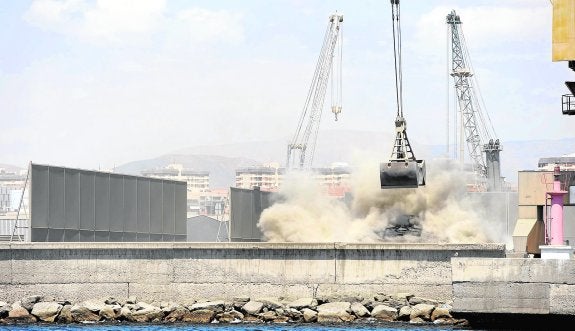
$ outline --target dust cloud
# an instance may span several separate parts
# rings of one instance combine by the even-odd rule
[[[351,201],[347,202],[329,197],[309,173],[292,173],[285,178],[278,201],[262,213],[258,225],[267,241],[276,242],[376,242],[388,241],[466,243],[505,242],[500,222],[491,221],[484,212],[490,208],[489,202],[476,200],[466,194],[465,175],[457,165],[449,161],[434,161],[427,164],[427,182],[425,187],[416,189],[401,189],[381,190],[379,182],[379,161],[372,159],[355,164],[351,179]],[[402,236],[382,238],[386,228],[402,215],[413,215],[421,230],[421,236]]]

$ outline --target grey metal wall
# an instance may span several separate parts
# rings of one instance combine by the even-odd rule
[[[31,216],[31,242],[87,242],[186,241],[186,182],[181,182],[75,169],[43,165],[31,164],[31,188],[30,192]]]
[[[267,208],[273,204],[272,198],[273,193],[259,190],[259,188],[249,189],[243,189],[231,187],[230,192],[231,223],[230,227],[231,241],[239,242],[250,241],[262,241],[262,234],[257,225],[257,223],[263,210]]]
[[[568,240],[570,246],[575,247],[575,205],[568,205],[564,207],[564,240]]]

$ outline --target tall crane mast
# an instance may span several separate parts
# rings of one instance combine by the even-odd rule
[[[332,74],[332,83],[334,87],[332,90],[332,104],[331,108],[336,120],[341,112],[341,57],[342,51],[341,32],[343,20],[343,15],[335,13],[329,17],[329,21],[320,54],[309,91],[306,98],[302,112],[299,119],[297,128],[295,133],[287,148],[287,154],[286,169],[292,169],[297,158],[297,167],[301,169],[310,168],[313,160],[326,91],[330,74]],[[338,49],[337,68],[334,69],[334,55]]]
[[[451,45],[451,76],[453,77],[459,111],[462,131],[461,138],[465,135],[468,150],[472,163],[474,171],[479,180],[476,184],[477,189],[483,189],[484,181],[487,181],[487,191],[500,191],[502,187],[500,172],[499,153],[502,149],[498,139],[494,138],[495,134],[493,127],[487,126],[485,117],[479,103],[480,98],[477,84],[475,80],[461,25],[460,17],[453,10],[447,16],[447,23],[450,27]],[[460,144],[460,160],[463,160],[463,144]],[[487,154],[484,160],[483,153]]]

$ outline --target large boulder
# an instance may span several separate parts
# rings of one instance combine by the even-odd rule
[[[291,321],[296,322],[301,322],[303,318],[303,314],[297,309],[292,308],[288,308],[286,312],[286,316],[290,317]]]
[[[308,323],[312,322],[316,322],[317,320],[318,313],[316,311],[306,308],[305,308],[300,312],[302,313],[304,322]]]
[[[172,322],[170,323],[181,321],[185,315],[185,314],[189,312],[186,308],[182,307],[179,307],[169,313],[169,315],[165,317],[165,321],[168,322]]]
[[[117,314],[112,305],[106,305],[101,309],[99,311],[99,315],[102,319],[110,321],[115,319],[117,316]]]
[[[131,321],[140,322],[158,322],[162,320],[164,316],[164,312],[158,307],[154,306],[151,306],[131,312]]]
[[[431,320],[434,321],[438,319],[445,318],[452,318],[451,313],[450,315],[450,310],[447,308],[440,307],[436,307],[433,311],[431,315]]]
[[[101,317],[97,314],[96,314],[86,307],[82,305],[74,305],[70,308],[70,312],[72,317],[75,322],[92,322],[99,321]]]
[[[211,323],[216,313],[214,311],[206,309],[199,309],[197,310],[191,311],[185,314],[183,318],[182,317],[182,322],[191,323]]]
[[[59,314],[57,318],[57,322],[60,323],[66,324],[74,322],[74,319],[71,313],[71,309],[72,305],[68,304],[64,305]]]
[[[360,303],[359,302],[355,302],[351,304],[351,309],[354,315],[358,317],[366,317],[370,316],[370,313],[368,309]]]
[[[316,307],[317,307],[318,303],[316,299],[312,298],[300,298],[300,299],[290,302],[287,306],[290,308],[298,309],[300,310],[304,308],[308,308],[312,309]]]
[[[245,315],[238,311],[234,309],[232,309],[229,313],[233,315],[237,320],[243,320],[243,319]]]
[[[39,302],[34,305],[32,311],[31,310],[32,315],[36,316],[40,320],[46,322],[54,322],[63,307],[63,306],[55,302]]]
[[[264,321],[268,322],[272,321],[278,316],[275,311],[269,311],[259,314],[259,317]]]
[[[246,303],[242,308],[243,311],[250,315],[255,315],[259,314],[262,310],[264,306],[264,304],[258,301],[250,301]]]
[[[353,318],[350,313],[351,313],[351,304],[348,302],[333,302],[320,305],[317,308],[318,313],[317,317],[319,323],[336,323],[344,321],[348,321],[353,320]]]
[[[241,296],[237,297],[234,297],[232,301],[232,304],[235,309],[241,309],[246,303],[250,301],[250,298],[246,296],[245,297]]]
[[[398,320],[405,321],[409,321],[412,310],[413,309],[409,306],[402,306],[399,311]]]
[[[11,307],[8,303],[4,302],[0,302],[0,319],[1,319],[8,316],[9,311],[10,313]]]
[[[130,321],[132,318],[132,309],[131,311],[128,307],[124,306],[125,307],[122,307],[118,314],[117,319]]]
[[[97,313],[106,306],[105,299],[93,299],[82,302],[81,305],[90,310],[92,312]]]
[[[388,321],[393,321],[397,320],[398,314],[396,309],[392,307],[385,305],[381,304],[375,306],[371,313],[371,316],[379,320]]]
[[[221,323],[231,323],[238,320],[236,316],[230,312],[224,312],[216,315],[217,320]]]
[[[373,298],[377,301],[377,304],[381,304],[397,309],[399,309],[403,306],[409,305],[409,303],[407,297],[410,294],[392,295],[388,295],[380,293]]]
[[[420,303],[412,307],[412,310],[410,316],[410,320],[414,320],[416,318],[420,318],[426,321],[430,321],[431,319],[431,315],[435,307],[434,305]]]
[[[34,323],[37,321],[36,317],[30,314],[26,308],[19,306],[10,311],[8,315],[9,316],[4,319],[5,322],[10,323]]]
[[[267,297],[268,298],[259,298],[254,301],[256,301],[261,302],[264,306],[266,308],[270,310],[274,310],[278,308],[283,308],[284,306],[279,299],[275,298],[271,298]]]
[[[104,302],[107,305],[119,305],[121,301],[113,297],[109,297],[105,299]]]
[[[180,304],[173,302],[162,302],[160,307],[164,313],[170,314],[172,312],[179,308],[183,308]]]
[[[34,304],[41,301],[43,297],[39,295],[31,295],[33,296],[28,296],[21,299],[20,302],[20,306],[24,308],[30,312],[33,308]]]
[[[338,313],[343,312],[350,313],[351,311],[351,304],[348,302],[329,302],[331,303],[327,303],[317,306],[317,309],[318,313],[324,312],[325,313]]]
[[[225,308],[225,302],[221,300],[217,300],[219,301],[211,301],[195,303],[187,308],[191,311],[200,310],[210,310],[216,312],[223,312]]]
[[[409,298],[409,304],[413,306],[419,304],[426,304],[436,306],[439,304],[439,301],[427,298],[415,297],[415,296]]]

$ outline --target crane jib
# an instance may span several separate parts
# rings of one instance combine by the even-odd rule
[[[335,91],[332,88],[332,98],[334,93],[338,95],[339,104],[331,104],[332,111],[336,117],[341,113],[341,69],[333,71],[334,55],[337,49],[337,45],[340,45],[340,55],[341,53],[341,29],[343,21],[343,15],[337,13],[330,16],[328,25],[316,67],[308,93],[300,116],[295,134],[288,147],[287,152],[286,169],[291,169],[296,162],[299,168],[310,168],[313,160],[321,117],[330,74],[339,74],[340,79],[335,81],[339,84]],[[338,65],[341,66],[341,56],[340,56]]]

